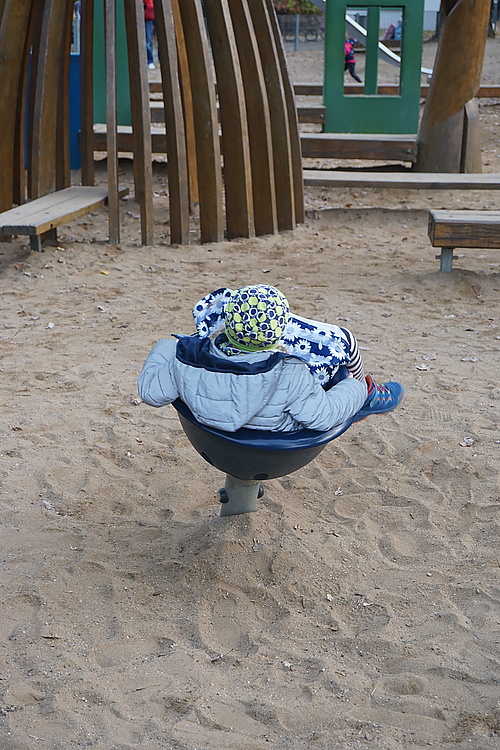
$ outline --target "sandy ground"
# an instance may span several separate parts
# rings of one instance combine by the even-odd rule
[[[498,748],[499,611],[497,510],[499,499],[499,327],[500,256],[497,251],[461,250],[452,274],[441,274],[425,231],[429,207],[496,208],[497,192],[307,190],[308,221],[291,234],[184,248],[169,247],[164,165],[155,168],[156,245],[140,247],[137,205],[131,197],[122,207],[123,241],[119,248],[109,246],[104,212],[77,221],[61,230],[59,247],[30,254],[24,238],[0,246],[1,304],[1,466],[0,749],[7,750],[94,748],[106,750],[259,750],[429,747],[480,750]],[[300,314],[344,323],[358,335],[368,369],[379,380],[402,379],[408,395],[396,413],[355,425],[304,469],[268,483],[258,513],[222,519],[213,493],[224,483],[222,475],[203,461],[189,444],[171,407],[157,411],[136,402],[136,377],[152,344],[173,332],[192,332],[191,305],[209,289],[263,281],[280,287]],[[481,102],[485,170],[498,172],[498,101]],[[307,51],[289,55],[293,80],[318,80],[319,54]],[[484,79],[497,84],[500,41],[489,42]],[[130,165],[122,164],[122,181],[130,181]]]

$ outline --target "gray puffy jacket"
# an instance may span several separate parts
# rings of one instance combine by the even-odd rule
[[[180,338],[178,342],[166,339],[157,343],[148,356],[139,377],[138,388],[142,400],[152,406],[158,407],[172,403],[177,397],[185,402],[199,422],[230,432],[235,431],[242,427],[275,431],[290,431],[304,428],[325,431],[349,419],[363,406],[367,396],[366,384],[353,378],[346,378],[326,392],[315,379],[306,364],[299,359],[276,351],[257,352],[228,357],[209,340],[186,336]]]

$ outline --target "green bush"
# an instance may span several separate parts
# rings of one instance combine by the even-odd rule
[[[300,14],[300,15],[319,14],[322,12],[308,0],[273,0],[276,10],[278,14],[291,14],[295,15]]]

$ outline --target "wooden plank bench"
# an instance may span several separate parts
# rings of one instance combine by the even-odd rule
[[[314,187],[378,188],[385,189],[433,189],[494,190],[500,189],[500,174],[496,173],[423,173],[413,172],[408,169],[396,172],[371,172],[360,170],[345,171],[339,170],[303,170],[304,185]]]
[[[428,233],[432,246],[441,248],[441,254],[436,256],[440,261],[440,272],[452,272],[453,251],[456,247],[471,248],[500,249],[500,212],[494,211],[466,210],[431,210],[429,214]]]
[[[9,235],[29,235],[31,248],[36,251],[41,252],[44,235],[56,240],[56,228],[90,212],[101,208],[107,203],[108,195],[108,187],[78,186],[63,189],[46,195],[28,202],[10,210],[0,213],[0,234]],[[127,193],[128,189],[119,191],[121,196]]]

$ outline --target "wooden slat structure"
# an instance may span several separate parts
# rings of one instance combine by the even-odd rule
[[[165,124],[158,134],[151,126],[150,90],[146,60],[143,6],[142,0],[81,0],[80,91],[82,186],[93,187],[95,142],[93,101],[95,28],[104,25],[106,64],[106,124],[102,135],[108,158],[108,181],[110,241],[119,242],[119,193],[117,157],[122,148],[133,153],[135,195],[140,207],[141,236],[144,246],[154,241],[152,153],[158,151],[168,154],[169,204],[171,243],[184,244],[190,239],[190,209],[199,204],[201,242],[214,242],[226,237],[246,237],[294,228],[304,215],[301,150],[293,92],[288,76],[272,0],[154,0]],[[71,183],[69,140],[69,58],[73,4],[67,0],[0,0],[0,175],[0,212],[51,193],[55,204]],[[124,9],[127,42],[132,126],[128,134],[117,126],[116,91],[117,87],[116,32],[115,19],[117,7]],[[69,220],[72,211],[60,213],[58,221]]]

